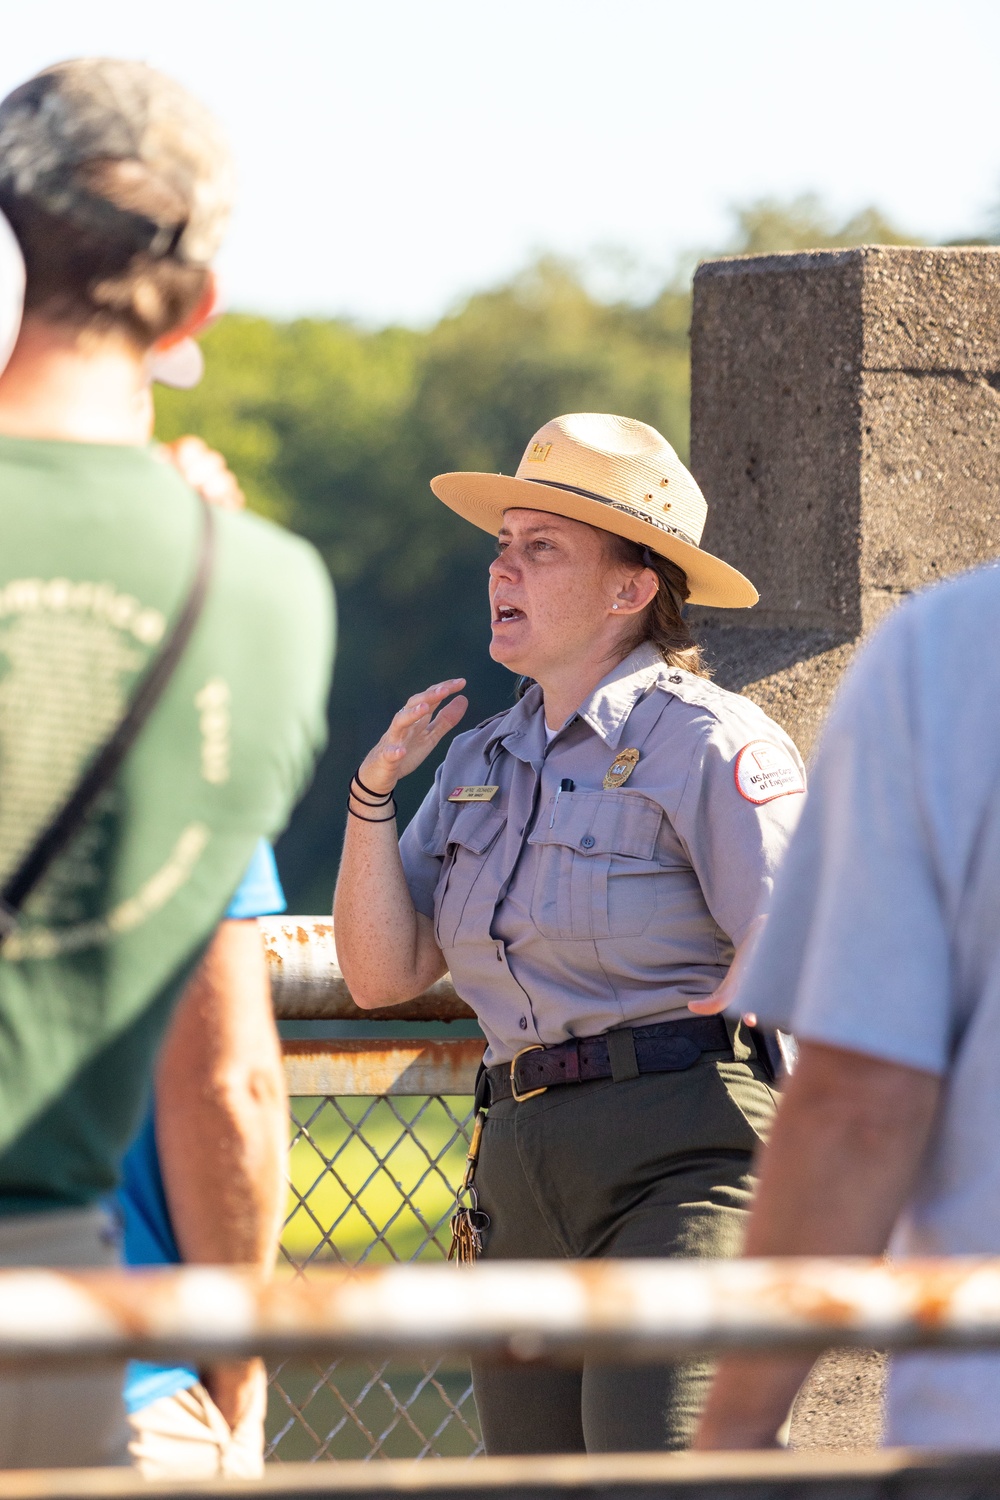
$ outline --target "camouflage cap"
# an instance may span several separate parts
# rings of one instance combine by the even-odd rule
[[[194,266],[207,266],[219,248],[231,211],[234,183],[231,153],[218,124],[208,111],[179,84],[143,63],[114,59],[75,59],[48,68],[15,89],[0,105],[0,189],[33,201],[48,212],[99,234],[139,233],[141,244],[157,257],[169,255]]]

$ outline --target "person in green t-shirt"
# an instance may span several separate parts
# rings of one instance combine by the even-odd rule
[[[150,361],[199,326],[215,298],[210,266],[228,218],[232,182],[228,151],[212,118],[178,86],[144,65],[101,59],[61,64],[28,81],[0,103],[0,204],[23,251],[27,271],[23,325],[0,387],[0,882],[9,877],[124,712],[132,690],[185,602],[195,562],[201,524],[199,500],[177,471],[151,447]],[[115,1258],[101,1207],[147,1104],[155,1056],[177,1000],[208,946],[259,841],[280,832],[321,748],[333,639],[332,593],[322,562],[309,546],[254,516],[216,513],[216,561],[204,611],[177,671],[110,790],[28,900],[23,916],[0,950],[0,1264],[98,1265]],[[126,1462],[120,1367],[0,1379],[0,1467]]]

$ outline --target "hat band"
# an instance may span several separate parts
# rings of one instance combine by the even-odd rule
[[[653,517],[637,508],[576,486],[555,481],[545,480],[530,476],[521,476],[528,482],[555,488],[590,499],[633,517],[681,540],[688,545],[697,548],[700,544],[683,530],[662,520]]]

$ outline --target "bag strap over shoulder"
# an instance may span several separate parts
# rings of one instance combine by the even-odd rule
[[[0,891],[0,945],[19,922],[24,903],[55,860],[81,828],[94,802],[113,780],[172,677],[186,649],[205,602],[215,560],[215,525],[210,507],[199,497],[202,521],[195,572],[183,606],[164,643],[142,677],[123,718],[103,744],[58,812],[44,829]]]

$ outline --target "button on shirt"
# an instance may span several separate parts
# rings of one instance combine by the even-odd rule
[[[559,733],[547,737],[540,689],[533,685],[515,707],[454,740],[432,788],[399,842],[404,869],[415,907],[431,919],[458,993],[476,1010],[488,1040],[487,1063],[507,1061],[522,1048],[687,1014],[687,1001],[715,991],[753,917],[767,906],[774,875],[803,801],[804,769],[793,743],[758,707],[698,676],[667,666],[648,643],[617,665]],[[639,758],[625,785],[605,790],[603,780],[625,749],[638,750]],[[449,802],[454,787],[498,785],[490,802]]]
[[[1000,571],[994,566],[961,577],[900,606],[856,662],[829,717],[813,772],[809,803],[778,882],[771,916],[736,1003],[798,1036],[940,1075],[944,1081],[943,1103],[910,1201],[895,1234],[894,1251],[911,1255],[1000,1254],[1000,1096],[995,1042],[1000,1031],[1000,654]],[[959,1354],[912,1354],[894,1358],[889,1379],[886,1441],[895,1445],[1000,1449],[1000,1353]]]

